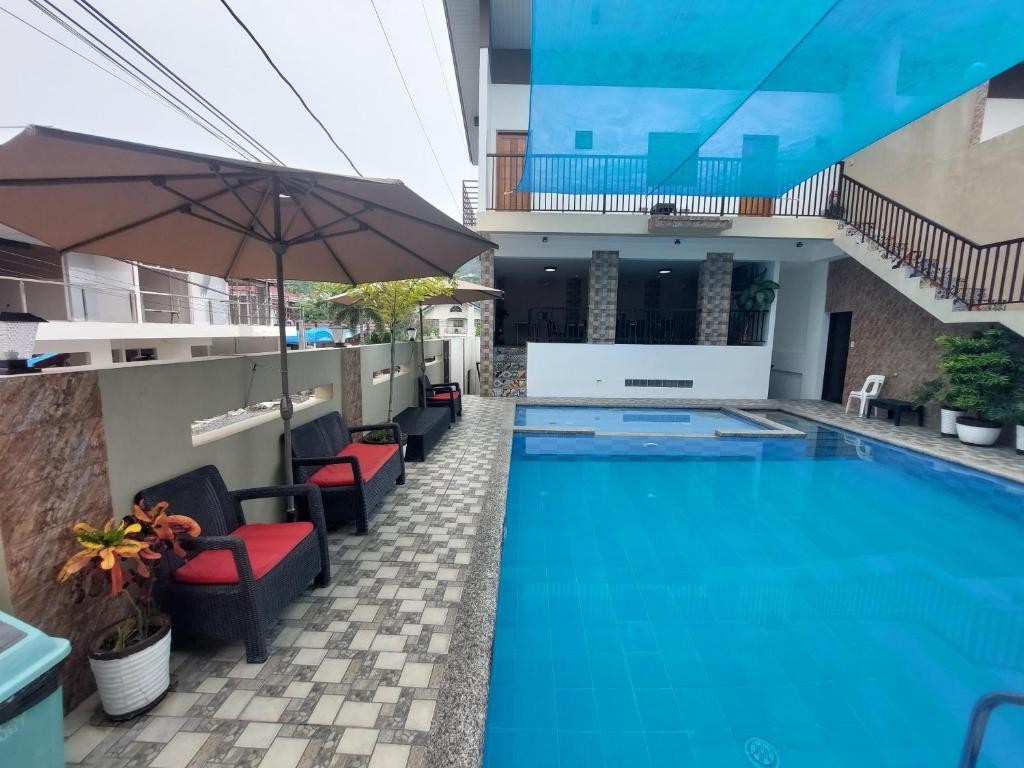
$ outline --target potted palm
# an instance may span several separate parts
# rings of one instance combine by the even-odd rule
[[[956,431],[960,441],[971,445],[990,446],[997,442],[1002,431],[1003,423],[1012,413],[1022,366],[1008,332],[1001,328],[990,328],[967,337],[941,336],[936,341],[942,350],[940,364],[949,386],[949,400],[967,413],[956,418]]]
[[[153,598],[154,568],[167,551],[172,551],[181,558],[186,555],[178,540],[184,536],[197,536],[201,532],[198,524],[188,516],[167,514],[168,504],[162,501],[150,510],[136,504],[132,513],[119,522],[111,520],[100,529],[81,522],[73,526],[76,542],[82,548],[68,559],[57,577],[63,583],[75,575],[103,582],[103,591],[109,582],[109,598],[122,600],[126,609],[125,617],[101,630],[91,639],[88,656],[103,708],[111,719],[124,720],[144,713],[157,704],[168,690],[171,630],[169,617],[156,610]]]
[[[1024,454],[1024,398],[1016,404],[1014,416],[1015,424],[1015,446],[1017,454]]]
[[[940,437],[957,437],[956,424],[957,418],[966,415],[966,411],[953,404],[950,399],[949,391],[942,379],[927,380],[920,388],[913,399],[914,404],[922,407],[934,402],[940,406]]]

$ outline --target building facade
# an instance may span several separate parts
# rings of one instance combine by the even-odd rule
[[[1024,270],[1020,239],[1024,226],[1012,211],[1024,187],[1012,157],[1024,152],[1024,68],[1016,68],[774,198],[606,194],[577,194],[579,164],[564,171],[564,184],[549,192],[520,192],[530,124],[530,3],[526,0],[445,0],[469,152],[480,173],[464,184],[464,220],[500,246],[482,257],[481,280],[504,290],[504,300],[482,306],[481,388],[494,396],[823,398],[837,400],[862,383],[865,371],[886,374],[892,394],[908,395],[935,372],[934,334],[965,332],[994,322],[1024,332]],[[545,165],[546,180],[558,179],[560,157],[532,158]],[[767,280],[780,285],[774,302],[757,301]],[[850,280],[873,290],[841,290]]]

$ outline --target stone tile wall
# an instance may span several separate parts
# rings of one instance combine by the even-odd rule
[[[72,707],[94,688],[86,657],[88,639],[98,630],[122,616],[121,606],[105,599],[86,596],[81,582],[56,583],[56,577],[62,562],[77,549],[70,528],[80,520],[97,526],[131,511],[111,509],[106,445],[97,372],[89,372],[0,377],[0,488],[4,489],[0,509],[0,536],[9,584],[12,614],[51,635],[71,639],[73,651],[64,666],[63,680],[65,700]],[[140,439],[159,439],[158,435],[139,435]]]
[[[481,303],[480,379],[480,390],[483,395],[490,396],[494,389],[494,340],[496,301],[486,301]],[[487,251],[479,256],[481,272],[480,279],[482,285],[493,287],[495,283],[494,251]]]
[[[491,394],[496,397],[524,397],[527,392],[527,347],[495,347],[493,368],[494,376],[494,385]]]
[[[887,377],[882,393],[887,397],[910,400],[925,381],[938,377],[938,350],[933,340],[940,335],[966,335],[989,324],[944,324],[895,289],[876,277],[851,257],[830,263],[826,301],[826,312],[852,312],[851,347],[849,351],[844,390],[844,401],[850,390],[860,388],[868,374],[881,374]],[[928,424],[938,423],[938,408],[926,408]]]
[[[341,413],[349,425],[363,424],[362,393],[361,350],[358,346],[341,348]]]
[[[618,283],[618,267],[619,253],[615,251],[593,251],[589,274],[588,343],[605,344],[615,344]]]
[[[732,280],[733,253],[708,253],[706,260],[700,264],[698,283],[698,343],[702,345],[727,345],[728,335],[731,284]]]

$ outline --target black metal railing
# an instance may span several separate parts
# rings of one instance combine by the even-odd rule
[[[1024,237],[988,244],[978,244],[847,176],[840,179],[838,200],[832,203],[831,216],[847,224],[847,233],[860,235],[862,241],[869,240],[881,248],[882,257],[893,262],[893,268],[906,267],[935,286],[937,298],[953,298],[964,309],[1000,306],[1024,302],[1024,264],[1022,260]]]
[[[678,214],[772,216],[820,216],[826,214],[843,173],[843,163],[838,163],[808,178],[803,164],[781,162],[772,165],[772,171],[780,186],[789,190],[777,198],[746,197],[738,194],[723,195],[722,190],[738,189],[745,168],[751,170],[750,163],[738,158],[702,158],[690,163],[664,183],[660,173],[648,174],[647,156],[488,154],[487,159],[487,182],[485,206],[487,210],[650,214],[658,210]],[[517,188],[524,171],[528,170],[537,192],[518,192]],[[634,193],[639,189],[648,190],[643,194]]]
[[[529,309],[527,323],[515,323],[514,333],[517,343],[532,342],[583,343],[587,342],[587,327],[588,309],[584,307],[535,307]]]
[[[766,341],[770,310],[748,310],[732,309],[729,314],[728,345],[763,345]]]
[[[617,312],[616,321],[616,344],[687,345],[696,344],[699,313],[698,309],[666,309],[628,309]]]
[[[479,183],[476,179],[462,180],[462,214],[463,224],[468,227],[476,225],[477,221],[478,192]]]

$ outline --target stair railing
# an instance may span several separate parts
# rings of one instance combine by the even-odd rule
[[[975,768],[980,753],[985,732],[990,716],[995,709],[1003,705],[1024,706],[1024,693],[1008,692],[992,692],[982,696],[976,703],[972,711],[958,768]]]

